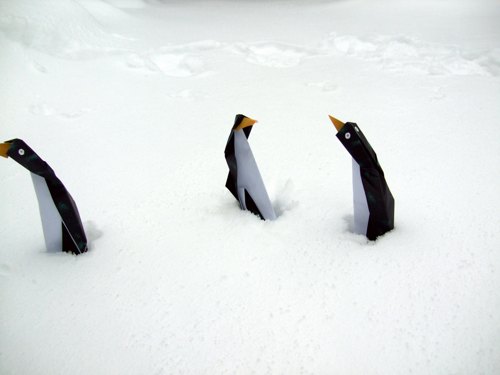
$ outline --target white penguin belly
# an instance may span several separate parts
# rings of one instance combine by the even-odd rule
[[[46,246],[47,251],[54,252],[59,252],[62,248],[62,221],[51,195],[46,182],[44,178],[32,173],[31,174],[38,202]]]
[[[240,202],[245,202],[244,189],[248,191],[258,208],[264,219],[273,220],[277,218],[269,198],[257,165],[247,139],[243,131],[235,131],[234,134],[235,150],[235,154],[237,165],[237,185],[239,198]],[[242,208],[246,209],[246,204],[242,207]]]
[[[369,211],[366,196],[361,177],[359,164],[353,159],[352,162],[353,195],[354,213],[354,233],[366,235],[368,226],[369,216]]]

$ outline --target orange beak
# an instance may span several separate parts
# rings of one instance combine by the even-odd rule
[[[12,144],[6,143],[0,143],[0,156],[7,158],[8,158],[8,154],[7,153],[11,145]]]
[[[241,130],[246,127],[254,125],[254,124],[258,121],[247,117],[244,117],[240,124],[233,130]]]
[[[332,122],[337,130],[338,131],[340,131],[345,124],[339,120],[330,115],[329,116],[329,117]]]

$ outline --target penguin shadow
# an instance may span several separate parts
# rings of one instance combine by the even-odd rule
[[[273,189],[273,198],[272,205],[276,215],[277,219],[283,215],[288,211],[292,210],[298,206],[298,201],[293,199],[293,193],[295,189],[293,182],[290,178],[281,186],[275,186],[275,189]]]
[[[347,214],[342,217],[342,219],[344,222],[346,226],[346,231],[354,234],[354,215],[352,214]]]
[[[84,229],[87,237],[88,243],[88,251],[92,251],[94,246],[94,242],[98,240],[98,239],[102,237],[103,233],[97,226],[93,221],[89,220],[83,223]]]
[[[0,277],[7,277],[7,276],[11,271],[11,267],[7,264],[4,263],[0,264]]]
[[[354,215],[352,214],[347,214],[342,217],[343,222],[344,220],[345,226],[344,235],[350,240],[357,243],[361,245],[372,245],[376,242],[374,241],[369,241],[368,239],[365,235],[361,234],[355,232],[354,219]]]
[[[268,187],[268,191],[271,198],[271,204],[277,218],[273,221],[277,220],[287,212],[293,210],[298,206],[299,202],[293,199],[294,185],[291,179],[289,179],[283,183],[271,182]],[[219,206],[220,212],[224,215],[237,209],[241,210],[240,204],[236,201],[225,199],[223,203]],[[244,211],[260,219],[259,215],[254,214],[247,210]]]

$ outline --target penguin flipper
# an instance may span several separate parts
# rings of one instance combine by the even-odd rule
[[[228,175],[225,187],[232,193],[232,195],[237,199],[235,200],[239,200],[237,192],[237,188],[235,180],[230,172]]]
[[[368,239],[373,240],[391,230],[394,229],[394,210],[395,202],[393,197],[386,182],[384,175],[380,172],[378,168],[367,169],[362,170],[364,188],[367,195],[367,200],[370,212],[366,235]]]
[[[258,208],[256,204],[246,189],[244,189],[246,209],[254,214],[258,215],[262,220],[266,220],[265,219]]]
[[[76,246],[73,241],[69,232],[63,222],[61,222],[62,230],[62,251],[66,252],[75,253],[75,250]]]
[[[75,254],[77,255],[85,252],[88,250],[87,245],[86,243],[82,245],[83,244],[78,244],[76,240],[72,236],[64,223],[65,222],[61,222],[62,230],[62,251]]]
[[[70,242],[65,246],[63,240],[63,251],[76,254],[80,254],[87,251],[87,240],[79,212],[75,202],[66,188],[58,178],[54,176],[52,179],[46,179],[47,185],[53,200],[60,215],[64,228],[69,236]]]

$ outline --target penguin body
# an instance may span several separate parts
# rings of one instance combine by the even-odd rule
[[[354,215],[354,232],[366,235],[368,239],[373,240],[394,228],[394,213],[395,201],[385,179],[384,173],[378,161],[377,155],[356,123],[348,122],[344,124],[338,120],[330,116],[332,121],[338,130],[337,137],[347,150],[352,157],[353,191]]]
[[[225,157],[229,168],[229,172],[226,184],[228,189],[238,201],[242,210],[248,210],[257,215],[264,220],[273,220],[277,218],[273,208],[248,141],[249,136],[253,125],[256,121],[242,115],[237,115],[225,149]]]
[[[62,251],[80,254],[88,250],[86,237],[77,207],[73,199],[63,184],[55,174],[51,167],[43,160],[23,141],[19,138],[0,144],[0,156],[10,157],[30,171],[39,206],[46,247],[48,251]]]

